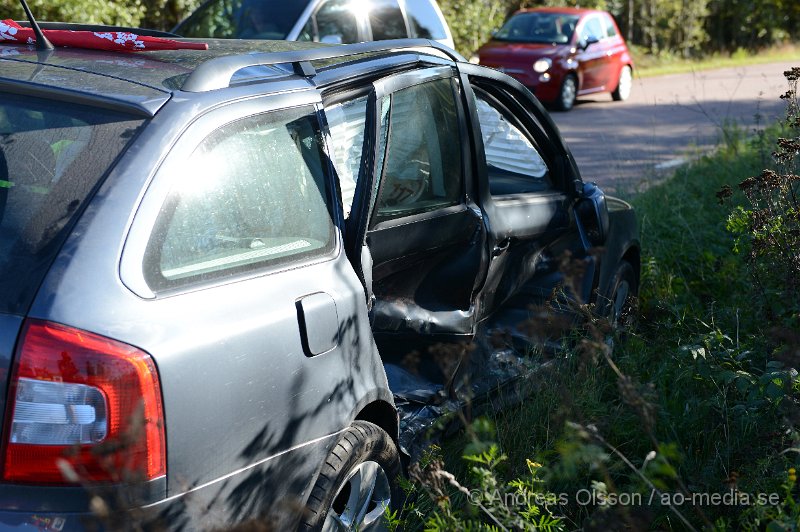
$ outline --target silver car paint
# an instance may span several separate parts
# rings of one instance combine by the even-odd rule
[[[194,490],[193,500],[212,499],[223,508],[229,495],[272,466],[270,458],[291,452],[296,459],[281,458],[281,485],[265,490],[287,491],[304,503],[304,493],[332,442],[330,438],[353,420],[361,408],[376,401],[394,404],[370,330],[363,288],[342,250],[339,235],[335,253],[314,262],[157,298],[130,290],[143,285],[128,281],[139,266],[153,216],[164,199],[175,164],[203,138],[205,132],[259,110],[318,102],[320,97],[304,81],[287,84],[278,96],[258,97],[266,89],[252,86],[237,89],[240,101],[220,107],[218,94],[186,101],[178,94],[156,117],[107,180],[69,238],[41,288],[29,316],[86,329],[139,347],[152,355],[158,368],[163,394],[168,449],[182,450],[168,453],[166,497],[174,497]],[[303,296],[325,292],[334,300],[339,321],[334,349],[310,358],[304,353],[295,302]],[[257,509],[234,504],[221,511],[223,521],[237,519]],[[162,158],[175,145],[154,178],[141,169],[153,168],[151,161]],[[181,132],[189,117],[203,115],[186,135]],[[299,492],[285,488],[294,482]],[[136,213],[132,226],[129,213]],[[307,445],[307,454],[297,451]]]

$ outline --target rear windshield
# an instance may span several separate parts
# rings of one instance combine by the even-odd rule
[[[64,240],[69,229],[94,189],[135,134],[142,121],[110,111],[15,95],[0,92],[0,312],[23,313],[27,310],[43,277]]]
[[[197,9],[189,18],[177,26],[174,31],[180,35],[187,37],[212,38],[267,39],[281,40],[285,39],[300,17],[310,0],[210,0]]]

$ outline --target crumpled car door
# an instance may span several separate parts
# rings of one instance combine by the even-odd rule
[[[476,171],[479,203],[487,218],[489,231],[490,261],[478,298],[479,304],[495,320],[504,313],[510,313],[514,318],[500,319],[513,325],[526,317],[530,305],[544,302],[565,281],[559,262],[566,252],[586,263],[578,296],[586,302],[590,296],[596,273],[594,257],[587,253],[590,246],[582,239],[575,216],[576,185],[581,183],[570,154],[550,119],[541,108],[537,114],[530,111],[539,105],[531,95],[501,74],[475,65],[458,65],[463,74],[472,125],[475,129]]]

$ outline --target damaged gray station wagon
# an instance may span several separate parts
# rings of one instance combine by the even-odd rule
[[[256,519],[272,520],[281,528],[367,529],[380,524],[385,508],[400,503],[396,480],[403,472],[415,430],[451,405],[463,404],[465,382],[475,398],[517,377],[485,338],[497,329],[511,330],[564,281],[559,259],[568,251],[584,272],[579,298],[612,317],[621,312],[638,287],[639,257],[638,228],[630,206],[583,182],[571,154],[542,105],[520,84],[502,73],[466,62],[451,50],[431,41],[409,40],[331,46],[275,41],[210,41],[208,50],[147,51],[136,54],[62,48],[40,53],[26,45],[0,45],[0,410],[3,414],[0,525],[13,529],[71,530],[86,527],[91,497],[106,497],[110,506],[131,506],[172,529],[208,529]],[[430,347],[474,341],[479,345],[450,373],[435,363]],[[412,350],[419,358],[413,372],[402,362]]]

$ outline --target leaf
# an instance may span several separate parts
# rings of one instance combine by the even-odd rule
[[[765,390],[765,394],[767,398],[773,401],[776,401],[783,398],[785,396],[785,392],[783,388],[777,385],[773,382],[770,382],[767,386]]]
[[[788,529],[776,521],[771,521],[766,527],[766,532],[786,532],[789,530]]]
[[[745,394],[752,387],[753,383],[747,377],[740,377],[736,379],[735,383],[737,390],[741,393]]]
[[[698,346],[694,346],[689,348],[688,349],[693,358],[696,360],[700,358],[706,359],[706,350],[702,347]]]

